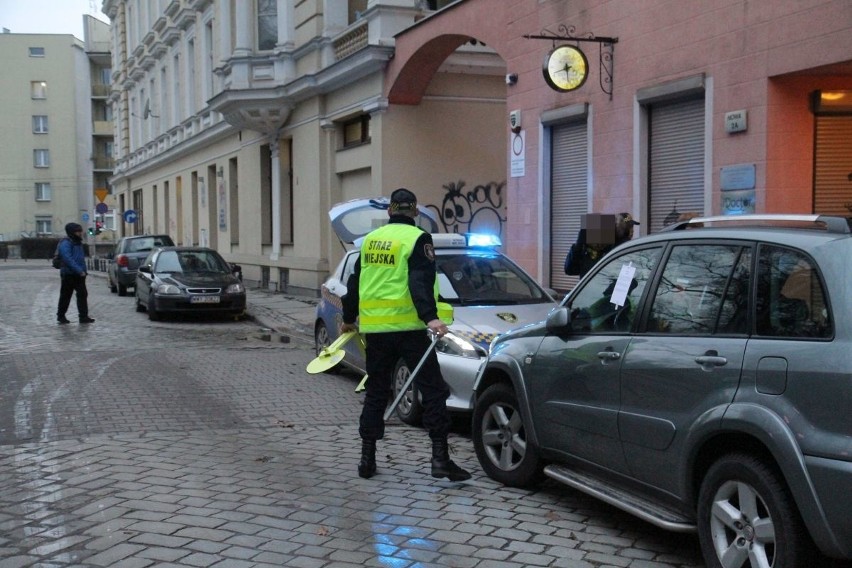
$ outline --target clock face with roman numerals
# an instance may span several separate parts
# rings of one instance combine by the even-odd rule
[[[543,73],[545,80],[550,87],[556,91],[565,92],[576,90],[584,84],[588,75],[588,62],[585,55],[579,48],[568,45],[564,45],[556,48],[546,55],[543,66]]]

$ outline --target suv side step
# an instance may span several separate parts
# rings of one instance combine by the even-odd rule
[[[562,465],[550,465],[544,468],[544,473],[555,480],[594,497],[663,529],[675,532],[696,532],[695,522],[676,511],[660,505],[598,478]]]

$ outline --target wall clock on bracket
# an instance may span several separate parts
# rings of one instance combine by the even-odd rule
[[[553,89],[560,92],[569,92],[577,89],[585,83],[588,75],[588,62],[586,56],[579,48],[569,45],[564,45],[555,48],[545,56],[543,67],[543,73],[546,83]]]

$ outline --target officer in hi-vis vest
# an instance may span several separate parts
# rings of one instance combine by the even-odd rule
[[[376,473],[376,441],[383,438],[385,425],[383,414],[389,402],[395,363],[402,357],[410,369],[414,369],[427,351],[431,351],[415,378],[415,386],[421,397],[424,411],[422,420],[432,442],[431,476],[456,481],[470,479],[470,474],[452,461],[449,456],[448,434],[451,421],[445,404],[450,392],[441,374],[437,358],[426,329],[441,337],[448,332],[446,323],[439,319],[437,305],[438,292],[434,249],[431,235],[415,225],[414,218],[418,213],[416,196],[404,187],[392,192],[388,211],[390,218],[388,224],[371,232],[364,238],[353,274],[347,284],[347,294],[343,299],[343,332],[359,330],[366,338],[366,394],[359,425],[359,433],[362,440],[362,453],[358,468],[359,477],[370,478]]]

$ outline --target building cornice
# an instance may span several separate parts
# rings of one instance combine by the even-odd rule
[[[271,86],[267,88],[227,89],[213,97],[209,102],[209,109],[221,113],[228,123],[239,129],[248,129],[265,133],[271,132],[285,125],[293,108],[298,104],[315,96],[330,93],[371,75],[382,71],[393,55],[394,49],[388,46],[370,46],[312,75],[304,75],[284,85]],[[268,59],[263,57],[262,62],[266,65]]]

